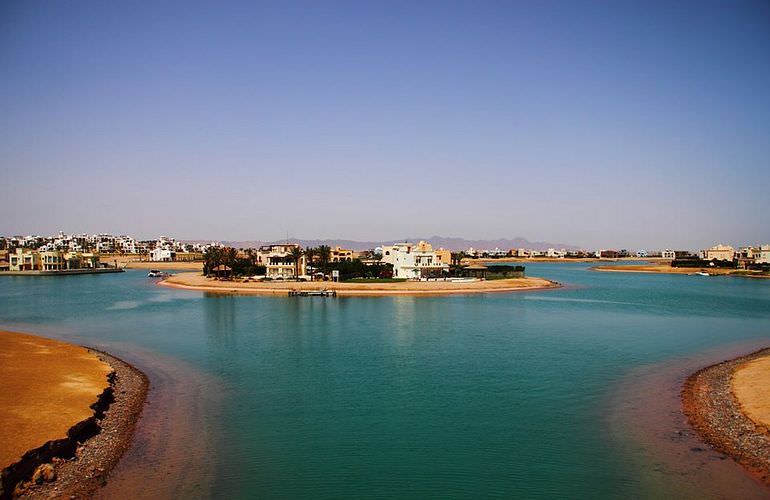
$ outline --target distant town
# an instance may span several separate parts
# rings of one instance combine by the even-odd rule
[[[36,235],[0,237],[0,272],[50,272],[92,269],[118,268],[118,261],[125,262],[127,257],[137,261],[162,263],[173,262],[203,262],[204,274],[259,275],[271,279],[295,279],[301,277],[326,276],[332,268],[352,277],[407,279],[432,278],[456,274],[460,268],[466,269],[463,275],[473,274],[474,268],[489,273],[489,267],[467,265],[473,261],[498,260],[530,260],[657,259],[670,261],[672,267],[703,267],[741,269],[768,272],[770,265],[770,244],[735,247],[721,244],[697,251],[663,249],[656,251],[635,251],[608,249],[589,250],[585,249],[470,248],[459,251],[436,248],[426,241],[385,244],[366,250],[357,250],[325,245],[302,248],[300,244],[289,241],[250,248],[232,248],[215,241],[207,243],[192,243],[165,236],[152,240],[138,240],[130,236],[105,234],[68,234],[60,232],[51,236]],[[506,276],[515,272],[512,268]]]

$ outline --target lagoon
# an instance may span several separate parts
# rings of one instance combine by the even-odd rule
[[[534,292],[426,297],[301,298],[217,295],[158,287],[140,270],[118,274],[63,277],[4,277],[0,283],[0,327],[39,334],[106,349],[158,378],[154,397],[178,400],[173,418],[183,418],[190,451],[185,459],[200,462],[179,484],[177,493],[228,498],[482,498],[622,498],[667,494],[682,497],[709,497],[722,486],[742,497],[767,495],[736,468],[707,469],[699,480],[686,479],[674,463],[626,437],[622,425],[637,426],[622,395],[633,378],[663,372],[677,364],[697,363],[704,355],[770,345],[770,281],[738,278],[592,272],[584,263],[527,264],[527,274],[565,283],[564,289]],[[130,453],[126,462],[165,461],[163,448]],[[167,372],[164,363],[179,367]],[[702,459],[693,451],[692,462]]]

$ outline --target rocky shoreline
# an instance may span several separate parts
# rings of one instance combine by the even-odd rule
[[[73,426],[68,433],[67,439],[46,443],[43,447],[27,452],[21,461],[3,470],[4,483],[7,478],[6,486],[13,486],[13,491],[7,491],[0,496],[11,498],[37,499],[59,497],[74,499],[91,497],[96,490],[106,484],[110,472],[131,444],[136,424],[142,412],[149,386],[148,378],[133,366],[109,354],[93,349],[88,349],[113,368],[109,378],[110,385],[92,407],[94,415],[88,419]]]
[[[731,383],[736,369],[752,360],[770,355],[770,348],[765,348],[751,354],[704,368],[693,374],[686,380],[681,393],[684,413],[687,417],[690,424],[706,443],[729,456],[746,469],[756,478],[770,488],[770,431],[764,426],[756,423],[745,415],[738,400],[733,392]]]

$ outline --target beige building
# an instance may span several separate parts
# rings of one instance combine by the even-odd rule
[[[53,250],[55,251],[50,251],[40,252],[41,270],[46,271],[55,271],[62,270],[67,268],[67,262],[65,258],[64,252]]]
[[[29,249],[17,248],[15,252],[9,255],[9,271],[31,271],[40,269],[40,254],[37,252]]]
[[[354,257],[354,253],[353,250],[344,249],[339,246],[336,246],[330,250],[330,262],[352,261]]]
[[[302,248],[297,244],[281,244],[277,245],[269,245],[260,247],[256,253],[256,263],[266,267],[266,276],[272,278],[282,278],[284,279],[296,277],[296,263],[291,254],[293,248]],[[304,253],[299,260],[299,276],[306,276],[306,259]]]
[[[732,261],[735,256],[735,251],[733,247],[726,245],[719,244],[715,246],[705,250],[704,253],[704,260],[719,260]]]
[[[93,269],[99,267],[99,256],[93,253],[55,251],[46,251],[40,252],[32,250],[17,248],[15,252],[9,255],[9,263],[8,270],[13,271],[58,271],[78,269]]]

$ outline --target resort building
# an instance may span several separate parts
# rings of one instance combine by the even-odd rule
[[[663,259],[674,260],[676,259],[676,253],[674,250],[666,249],[661,252],[661,256]]]
[[[415,279],[425,277],[437,277],[448,273],[451,260],[451,251],[442,249],[433,250],[432,245],[421,240],[417,245],[406,242],[388,246],[383,246],[382,262],[393,264],[393,278]]]
[[[38,252],[21,248],[17,248],[15,252],[9,255],[9,271],[31,271],[40,269],[40,255]]]
[[[770,264],[770,244],[760,245],[759,252],[754,254],[755,263],[760,264]]]
[[[164,248],[156,248],[149,252],[150,261],[157,262],[170,262],[176,260],[176,252],[170,249]]]
[[[339,246],[330,249],[330,257],[329,261],[333,262],[352,261],[354,257],[354,253],[353,250],[344,249]]]
[[[99,267],[99,257],[93,253],[69,252],[58,250],[49,250],[40,252],[32,250],[17,248],[15,252],[9,254],[8,271],[58,271],[76,269],[91,269]]]
[[[725,245],[719,244],[704,251],[704,259],[709,261],[713,260],[717,260],[732,261],[735,256],[735,251],[733,247]]]
[[[256,256],[256,261],[258,265],[266,266],[266,276],[273,279],[278,278],[284,279],[297,277],[296,272],[297,264],[291,254],[293,248],[302,248],[297,244],[279,244],[275,245],[268,245],[259,247]],[[299,259],[299,276],[306,275],[306,259],[304,253]]]
[[[40,252],[40,259],[43,271],[53,271],[67,269],[64,252],[54,250],[50,251]]]

